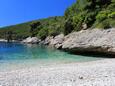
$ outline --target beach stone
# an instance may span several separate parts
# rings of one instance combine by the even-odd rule
[[[53,64],[45,66],[46,65],[42,66],[42,67],[36,64],[36,65],[31,64],[31,66],[27,65],[20,65],[20,67],[18,68],[13,68],[15,67],[11,65],[13,64],[9,64],[8,67],[12,69],[9,70],[5,70],[5,71],[0,70],[0,85],[3,86],[115,86],[115,59],[105,59],[103,60],[92,61],[84,62],[79,63],[81,62],[65,63]],[[79,79],[79,77],[83,77],[83,79]],[[104,77],[107,76],[109,77]],[[15,65],[14,63],[13,65]],[[23,66],[25,67],[22,67]]]
[[[79,79],[83,79],[83,77],[81,76],[79,76]]]
[[[86,30],[88,28],[87,24],[83,23],[82,28],[84,30]]]

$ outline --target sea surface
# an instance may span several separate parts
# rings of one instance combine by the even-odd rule
[[[44,46],[40,45],[23,44],[19,43],[8,43],[0,42],[0,72],[3,71],[17,69],[28,67],[35,66],[46,66],[54,64],[54,65],[57,64],[65,63],[80,62],[93,61],[103,59],[101,58],[93,57],[89,56],[85,56],[77,55],[70,54],[66,52],[58,50],[54,48]]]

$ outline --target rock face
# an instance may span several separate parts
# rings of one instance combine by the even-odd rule
[[[35,44],[40,42],[40,40],[36,37],[29,37],[22,41],[22,43],[24,43]]]
[[[65,37],[63,42],[62,45],[62,49],[73,52],[98,52],[102,53],[113,54],[115,55],[115,28],[110,28],[112,29],[103,30],[97,29],[87,30],[83,30],[79,32],[75,32],[70,34]]]
[[[61,49],[66,50],[66,51],[75,53],[80,52],[86,53],[87,52],[105,53],[108,54],[115,55],[115,28],[112,28],[110,29],[103,30],[99,29],[91,29],[83,30],[78,32],[74,32],[64,37],[64,36],[65,35],[61,34],[57,36],[53,37],[48,36],[45,40],[41,41],[36,37],[28,37],[27,39],[23,40],[23,43],[30,43],[32,44],[37,43],[44,44],[50,46],[56,47],[57,49]]]
[[[43,44],[47,45],[50,44],[50,43],[53,38],[53,36],[49,37],[51,36],[49,36],[45,39]]]
[[[47,45],[52,46],[58,49],[61,47],[64,40],[64,34],[61,34],[54,37],[52,35],[51,37],[49,36],[41,43]]]
[[[59,48],[61,47],[64,40],[64,34],[61,34],[57,36],[52,39],[51,40],[49,44],[50,45],[52,46],[53,44],[54,47]]]
[[[59,35],[55,37],[53,37],[55,38],[51,40],[49,45],[53,45],[57,48],[60,48],[61,47],[64,40],[64,34],[61,34]]]

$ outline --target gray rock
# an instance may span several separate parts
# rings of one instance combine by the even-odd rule
[[[64,40],[64,34],[61,34],[55,37],[54,38],[53,40],[52,38],[49,45],[57,47],[55,48],[60,48],[61,47]]]
[[[64,39],[64,35],[62,34],[59,35],[55,37],[53,37],[55,38],[50,41],[50,45],[62,44],[60,43],[62,43]]]
[[[22,43],[32,44],[35,44],[41,42],[39,41],[41,40],[36,37],[29,37],[22,41]]]
[[[62,49],[75,52],[79,51],[80,52],[85,52],[89,51],[87,52],[91,51],[105,53],[111,54],[115,54],[115,28],[111,28],[111,29],[104,30],[96,29],[92,29],[91,31],[91,29],[79,31],[80,32],[74,32],[68,35],[64,38],[64,42],[62,44]]]
[[[45,37],[47,38],[45,39],[43,44],[48,45],[51,41],[53,38],[53,36],[47,36],[49,37]]]
[[[86,26],[88,25],[84,23],[82,25],[82,29],[85,30],[89,27]]]

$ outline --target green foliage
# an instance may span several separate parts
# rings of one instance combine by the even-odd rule
[[[0,38],[5,38],[5,33],[9,31],[11,31],[16,34],[15,35],[13,38],[13,39],[17,39],[20,40],[25,38],[31,35],[30,34],[29,32],[30,30],[30,22],[27,23],[19,24],[17,25],[9,26],[1,28],[0,29]]]
[[[103,11],[99,12],[97,16],[96,17],[96,25],[97,23],[96,27],[100,28],[104,28],[104,29],[108,28],[113,27],[115,26],[115,19],[114,21],[115,17],[115,12],[113,12],[109,10],[110,11],[107,10],[105,11]]]
[[[115,20],[115,12],[110,12],[112,13],[108,14],[108,18],[114,18]]]
[[[115,27],[115,23],[114,19],[110,18],[112,19],[106,19],[103,21],[99,23],[96,21],[95,25],[92,26],[98,28],[107,29],[113,27]]]
[[[103,21],[97,25],[97,28],[100,28],[107,29],[111,27],[109,21],[110,20],[106,20],[104,21]]]
[[[77,2],[72,6],[67,9],[67,11],[66,15],[65,15],[66,17],[68,12],[68,17],[69,15],[68,19],[71,19],[72,17],[72,20],[70,24],[71,24],[71,27],[74,27],[70,29],[72,30],[68,29],[71,31],[78,31],[82,29],[84,27],[81,25],[86,24],[87,24],[88,28],[93,27],[93,28],[97,27],[104,28],[111,27],[109,26],[113,27],[114,25],[113,26],[115,19],[114,21],[115,17],[115,0],[77,0]],[[104,25],[105,23],[106,25],[106,26]]]
[[[69,18],[65,21],[64,28],[64,34],[66,35],[70,33],[74,30],[73,23],[72,25],[73,20],[70,18]]]
[[[47,28],[48,30],[48,35],[54,35],[55,33],[55,36],[58,32],[58,34],[63,32],[64,24],[64,17],[59,17],[61,16],[57,17],[52,17],[45,19],[37,20],[29,22],[16,25],[4,27],[2,28],[0,28],[0,38],[5,38],[5,33],[10,30],[11,32],[12,30],[15,34],[15,37],[14,35],[13,39],[22,40],[30,36],[35,36],[40,32],[41,35],[42,31],[39,31],[43,28]]]
[[[48,35],[48,29],[46,28],[42,28],[37,35],[37,37],[41,39],[42,40],[44,40]]]
[[[57,28],[53,28],[48,30],[48,34],[51,36],[55,36],[60,34],[62,32]]]
[[[41,25],[42,24],[38,21],[39,22],[32,22],[30,25],[31,28],[30,29],[31,37],[33,37],[37,35],[39,28],[42,28],[40,27]]]
[[[13,38],[13,32],[11,31],[7,31],[9,32],[6,32],[5,36],[6,34],[6,37],[7,41],[10,42]]]
[[[96,17],[96,18],[98,22],[102,22],[103,20],[107,19],[110,12],[111,11],[102,11],[100,12],[99,12],[97,16]]]
[[[84,16],[80,15],[75,15],[77,16],[73,16],[73,26],[75,31],[77,31],[81,30],[83,19],[84,21]]]

